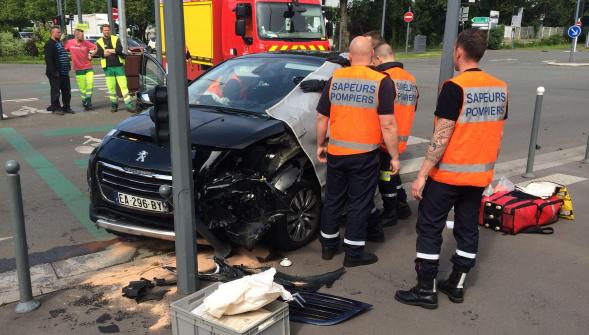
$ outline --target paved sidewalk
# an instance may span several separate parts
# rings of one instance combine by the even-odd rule
[[[375,305],[371,311],[337,326],[321,327],[291,323],[291,334],[572,334],[585,334],[589,328],[587,305],[589,268],[589,164],[570,163],[537,172],[538,177],[567,177],[574,204],[576,221],[561,220],[554,225],[555,235],[523,235],[509,236],[482,229],[478,264],[467,280],[466,303],[454,304],[441,294],[439,310],[430,311],[398,304],[393,298],[394,290],[413,286],[415,278],[413,261],[415,246],[414,217],[400,222],[398,226],[387,229],[387,242],[366,247],[380,256],[380,262],[370,266],[348,269],[332,288],[321,291],[363,301]],[[0,321],[6,334],[90,334],[113,333],[136,334],[171,334],[169,318],[169,304],[179,298],[174,287],[156,288],[156,291],[169,290],[160,301],[136,302],[121,296],[121,288],[133,279],[169,276],[160,266],[173,263],[173,254],[147,250],[137,244],[118,244],[100,253],[36,267],[34,272],[42,306],[37,310],[25,315],[16,315],[14,302],[0,307]],[[315,241],[307,247],[287,255],[294,262],[291,268],[279,268],[284,272],[308,275],[326,272],[340,267],[343,255],[338,255],[330,262],[321,261],[319,243]],[[454,249],[451,231],[446,230],[440,277],[446,276],[450,267],[448,260]],[[6,275],[0,275],[0,296],[5,300]],[[103,259],[117,259],[124,264],[104,268]],[[49,285],[38,278],[57,278],[60,287]],[[522,177],[509,178],[515,183],[526,182]],[[411,202],[414,211],[417,202]]]

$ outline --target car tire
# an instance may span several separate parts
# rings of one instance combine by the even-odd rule
[[[265,236],[265,240],[267,244],[278,249],[289,251],[299,249],[314,239],[319,228],[321,211],[321,195],[320,188],[314,183],[304,180],[295,184],[287,190],[287,202],[289,203],[291,211],[287,216],[286,220],[282,220],[271,226]]]

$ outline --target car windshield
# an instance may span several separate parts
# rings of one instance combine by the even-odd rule
[[[281,100],[306,76],[317,69],[324,61],[319,58],[290,58],[286,56],[281,58],[255,57],[229,60],[210,70],[191,84],[188,89],[189,101],[190,105],[200,105],[223,108],[228,111],[232,110],[256,114],[263,114],[269,108]]]
[[[257,5],[257,14],[258,33],[261,39],[325,39],[325,34],[321,7],[317,5],[310,5],[287,3],[279,3],[259,2]]]

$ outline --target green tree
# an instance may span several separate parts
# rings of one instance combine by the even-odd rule
[[[29,20],[22,9],[24,7],[25,1],[23,0],[2,0],[0,3],[0,26],[5,26],[6,28],[13,27],[22,27],[28,25]]]

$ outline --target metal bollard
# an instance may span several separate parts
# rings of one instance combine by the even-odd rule
[[[0,92],[0,120],[3,120],[4,119],[3,108],[2,104],[1,89]]]
[[[15,254],[20,296],[20,300],[15,309],[16,313],[22,314],[30,312],[36,309],[40,306],[40,302],[33,298],[31,283],[26,235],[21,188],[19,171],[20,167],[18,162],[14,160],[8,160],[5,165],[9,187],[11,214],[13,224],[15,247]]]
[[[538,132],[540,120],[540,116],[542,107],[543,96],[546,89],[540,85],[537,89],[537,93],[536,97],[531,136],[525,175],[524,173],[523,178],[532,178],[536,175],[533,174],[533,169]]]
[[[582,163],[589,164],[589,135],[588,137],[586,149],[585,157],[583,161],[582,162]]]

